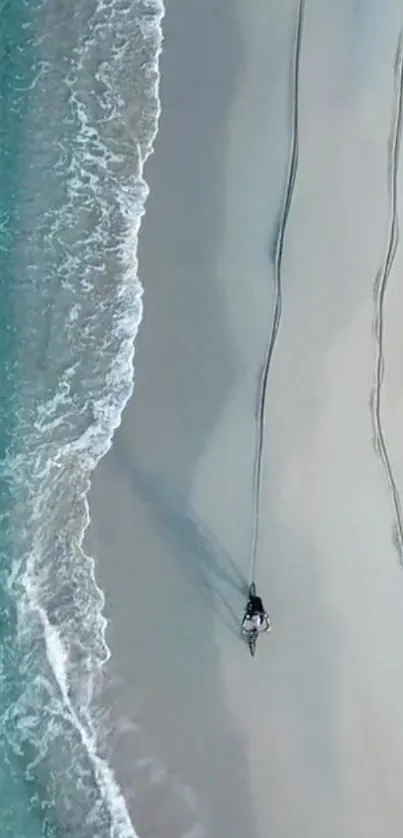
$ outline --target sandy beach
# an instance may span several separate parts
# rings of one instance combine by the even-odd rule
[[[292,121],[292,67],[298,3],[249,2],[170,0],[164,22],[165,45],[161,61],[162,116],[154,153],[145,170],[151,192],[140,236],[139,271],[144,290],[144,318],[136,344],[135,390],[111,450],[95,472],[90,498],[91,522],[86,548],[95,559],[98,582],[105,592],[111,659],[106,667],[103,706],[109,706],[113,763],[140,838],[216,837],[227,838],[305,838],[400,837],[403,820],[403,573],[396,544],[398,491],[403,488],[403,340],[400,325],[403,298],[401,246],[390,248],[394,212],[402,207],[399,174],[394,208],[392,175],[397,165],[400,57],[396,55],[403,15],[393,0],[381,12],[374,0],[364,12],[347,0],[335,6],[315,0],[305,2],[298,86],[298,163],[281,264],[282,316],[269,379],[266,413],[261,527],[255,581],[274,622],[272,634],[261,639],[253,660],[238,635],[248,581],[252,518],[252,484],[258,378],[270,330],[275,302],[274,253],[288,176]],[[379,319],[385,375],[377,378]],[[382,441],[389,457],[385,469]]]

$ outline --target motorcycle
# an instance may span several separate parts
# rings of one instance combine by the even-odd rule
[[[253,619],[253,623],[250,627],[247,623],[252,621],[248,619],[247,613],[246,613],[242,623],[242,634],[248,645],[251,656],[254,656],[256,651],[257,638],[260,633],[270,631],[271,627],[270,621],[268,615],[265,613],[263,617],[255,615]],[[256,588],[254,583],[251,583],[249,590],[249,599],[256,596]]]

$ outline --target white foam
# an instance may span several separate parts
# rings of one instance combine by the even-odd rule
[[[163,4],[157,0],[142,5],[153,12],[141,25],[143,36],[154,41],[154,54],[147,67],[148,92],[155,110],[153,129],[137,143],[138,172],[123,183],[116,183],[115,203],[126,222],[126,232],[116,251],[122,271],[119,289],[121,307],[113,335],[120,347],[105,377],[103,394],[91,404],[92,421],[78,436],[64,440],[55,438],[55,433],[63,434],[70,411],[71,389],[77,365],[70,366],[59,379],[56,392],[44,403],[36,403],[33,423],[31,410],[22,418],[19,439],[3,470],[26,503],[21,512],[23,522],[28,510],[32,517],[19,537],[27,545],[24,553],[14,565],[10,578],[10,591],[23,590],[24,595],[19,602],[20,638],[32,628],[32,615],[38,616],[42,630],[48,662],[63,700],[64,710],[85,748],[113,820],[111,838],[135,838],[136,834],[127,811],[125,802],[110,767],[98,754],[96,733],[88,708],[75,706],[69,675],[69,626],[51,624],[43,600],[48,593],[41,573],[47,559],[46,522],[56,500],[52,481],[57,480],[56,472],[63,476],[72,462],[79,467],[80,498],[82,529],[75,537],[82,560],[87,562],[88,575],[97,594],[96,605],[97,613],[91,617],[100,636],[95,640],[97,651],[88,655],[92,665],[100,667],[107,661],[110,654],[105,638],[106,620],[103,615],[104,595],[96,584],[93,559],[83,555],[82,545],[89,518],[87,497],[89,474],[110,448],[114,433],[120,423],[123,410],[133,391],[134,343],[142,316],[142,289],[137,276],[137,251],[138,235],[149,190],[143,176],[144,164],[152,151],[160,114],[158,62],[162,44],[161,24],[164,13]],[[108,145],[91,120],[85,100],[88,91],[80,90],[78,79],[88,52],[99,35],[94,24],[93,33],[75,54],[75,64],[69,76],[70,104],[74,111],[78,130],[74,155],[70,162],[70,177],[65,215],[52,218],[45,240],[50,250],[60,240],[69,218],[95,194],[99,193],[100,171],[107,172],[112,165],[121,163],[125,156]],[[61,289],[69,290],[69,274],[77,272],[79,257],[73,252],[65,254],[61,276]],[[100,2],[95,13],[107,12],[106,24],[130,10]],[[97,200],[102,223],[99,231],[109,230],[109,208],[107,198]],[[84,296],[93,292],[95,267],[91,264],[89,274],[83,273],[81,287]],[[104,121],[115,119],[121,101],[110,83],[111,104]],[[72,327],[79,318],[79,304],[68,311],[68,324]],[[97,74],[107,86],[108,69],[105,65]],[[76,244],[91,247],[91,239],[83,230],[84,239]],[[113,59],[119,61],[124,52],[123,47],[114,51]],[[91,698],[92,675],[88,672],[88,702]],[[61,147],[60,166],[66,158],[66,149]],[[19,515],[17,502],[15,518]]]
[[[137,834],[134,829],[128,813],[124,799],[116,782],[112,771],[106,762],[98,756],[95,730],[86,729],[81,722],[69,697],[69,690],[65,666],[67,658],[67,654],[57,630],[49,624],[46,613],[41,607],[37,605],[37,611],[40,617],[43,627],[48,659],[62,694],[65,707],[69,712],[71,722],[79,734],[94,768],[96,778],[99,783],[113,818],[113,824],[111,838],[137,838]]]

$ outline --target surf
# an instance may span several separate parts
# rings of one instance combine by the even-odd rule
[[[6,259],[15,290],[12,295],[12,352],[9,405],[10,422],[4,439],[1,475],[5,505],[2,521],[7,568],[2,577],[8,617],[9,653],[5,660],[2,730],[25,789],[35,787],[35,799],[49,835],[52,830],[79,830],[80,835],[131,838],[137,835],[108,762],[99,754],[99,721],[92,716],[92,697],[98,674],[110,654],[105,639],[104,597],[96,582],[93,559],[83,552],[83,538],[89,522],[88,493],[92,471],[108,450],[126,404],[134,388],[134,343],[142,318],[142,289],[138,276],[137,241],[148,194],[143,168],[153,149],[160,114],[159,72],[164,6],[157,0],[134,3],[101,1],[84,5],[79,16],[38,2],[24,32],[33,49],[31,78],[24,79],[25,106],[18,132],[18,208]]]

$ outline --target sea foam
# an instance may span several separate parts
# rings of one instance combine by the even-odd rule
[[[59,833],[88,837],[132,838],[136,834],[122,796],[107,761],[98,754],[97,727],[90,711],[95,679],[110,653],[105,640],[104,596],[96,583],[93,559],[83,553],[82,542],[90,519],[87,498],[92,470],[108,450],[126,404],[133,391],[135,338],[142,318],[142,289],[138,278],[137,241],[148,192],[142,169],[152,150],[160,115],[158,62],[162,44],[163,4],[157,0],[134,3],[103,0],[83,5],[80,12],[51,10],[46,3],[37,11],[35,40],[40,56],[32,87],[32,109],[27,118],[25,166],[21,163],[26,200],[22,206],[13,267],[20,280],[15,313],[20,338],[14,371],[20,384],[15,402],[15,429],[1,473],[11,500],[6,522],[11,556],[5,587],[16,609],[15,671],[19,673],[14,699],[3,715],[3,729],[15,753],[23,760],[27,782],[34,780],[43,793],[42,808],[57,821]]]

